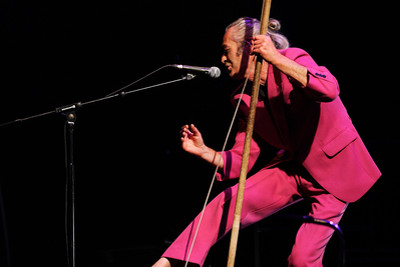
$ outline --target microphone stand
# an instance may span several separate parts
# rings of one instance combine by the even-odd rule
[[[0,128],[29,120],[46,116],[52,114],[61,114],[66,118],[64,131],[65,139],[65,156],[66,178],[66,217],[67,255],[68,267],[76,267],[76,254],[75,211],[75,174],[74,151],[74,128],[77,117],[76,112],[77,109],[91,104],[98,103],[118,97],[123,97],[130,94],[141,91],[174,83],[186,80],[191,80],[197,76],[189,73],[181,78],[141,88],[125,92],[120,90],[106,96],[84,102],[79,102],[56,108],[54,110],[34,115],[0,124]],[[129,85],[122,88],[122,89],[126,89]]]
[[[64,112],[85,106],[86,105],[93,104],[98,102],[102,102],[108,100],[118,97],[123,97],[130,94],[149,89],[166,85],[186,80],[191,80],[196,77],[195,75],[188,73],[186,75],[179,79],[169,81],[137,89],[129,91],[121,91],[119,90],[114,93],[107,95],[107,96],[91,100],[84,102],[78,102],[60,107],[56,108],[53,110],[33,115],[23,118],[17,119],[0,124],[0,128],[29,120],[42,117],[56,113],[61,113],[62,115],[66,115]],[[124,90],[127,86],[123,87]]]

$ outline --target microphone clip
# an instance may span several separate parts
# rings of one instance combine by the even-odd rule
[[[194,79],[196,76],[196,75],[189,73],[186,74],[186,75],[182,77],[184,79],[189,81],[190,80]]]

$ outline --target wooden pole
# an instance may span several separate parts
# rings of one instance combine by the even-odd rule
[[[261,57],[257,57],[251,99],[250,107],[247,124],[245,141],[244,146],[241,169],[239,180],[236,203],[233,222],[230,243],[227,267],[232,267],[234,266],[237,247],[240,225],[242,207],[244,195],[245,184],[247,176],[249,157],[252,137],[253,133],[256,111],[256,107],[259,93],[261,68],[263,59]],[[260,33],[262,35],[266,35],[268,28],[271,0],[264,0],[261,18]]]

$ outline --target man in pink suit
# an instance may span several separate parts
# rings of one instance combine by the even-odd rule
[[[325,67],[318,66],[306,51],[296,48],[289,48],[287,39],[278,32],[280,26],[278,21],[270,19],[268,36],[259,35],[259,22],[254,18],[241,18],[227,27],[223,40],[224,52],[221,59],[233,79],[243,79],[248,76],[251,82],[254,76],[254,61],[256,54],[264,59],[261,75],[260,96],[258,100],[255,125],[249,163],[249,171],[255,163],[264,144],[267,143],[277,149],[277,156],[256,173],[247,179],[240,226],[245,227],[269,216],[299,198],[306,198],[310,200],[311,208],[310,216],[335,222],[339,222],[349,202],[357,201],[374,184],[381,174],[366,149],[338,95],[339,89],[336,79]],[[240,172],[247,116],[250,102],[250,91],[246,89],[240,108],[239,126],[234,145],[228,152],[217,152],[206,146],[200,132],[193,124],[183,126],[181,133],[182,146],[184,150],[197,156],[219,168],[218,180],[238,178]],[[221,193],[207,205],[189,261],[191,265],[202,266],[211,246],[231,230],[233,217],[237,186],[233,186]],[[308,223],[304,223],[299,230],[288,261],[288,266],[321,266],[325,248],[333,232],[329,227]],[[177,266],[186,260],[190,249],[199,220],[199,215],[181,234],[153,266],[156,267]],[[234,104],[240,96],[236,90],[233,95]]]

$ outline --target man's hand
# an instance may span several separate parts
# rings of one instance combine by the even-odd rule
[[[187,152],[197,156],[215,166],[218,166],[221,170],[223,167],[223,161],[221,155],[214,150],[206,146],[204,142],[201,134],[199,130],[192,124],[188,125],[185,125],[182,127],[180,132],[181,136],[180,138],[182,143],[182,148]]]
[[[202,136],[199,130],[192,124],[190,125],[185,125],[181,127],[181,136],[182,148],[187,152],[195,155],[201,157],[201,156],[205,151],[206,153],[207,148],[204,143]]]
[[[308,82],[308,69],[294,61],[281,54],[276,48],[270,36],[258,35],[252,38],[252,46],[251,53],[260,55],[262,58],[277,68],[282,72],[294,79],[303,86],[307,86]]]
[[[270,36],[264,35],[258,35],[252,38],[252,45],[251,54],[256,54],[260,55],[263,59],[270,63],[274,64],[278,58],[281,54],[279,52],[276,48]]]

